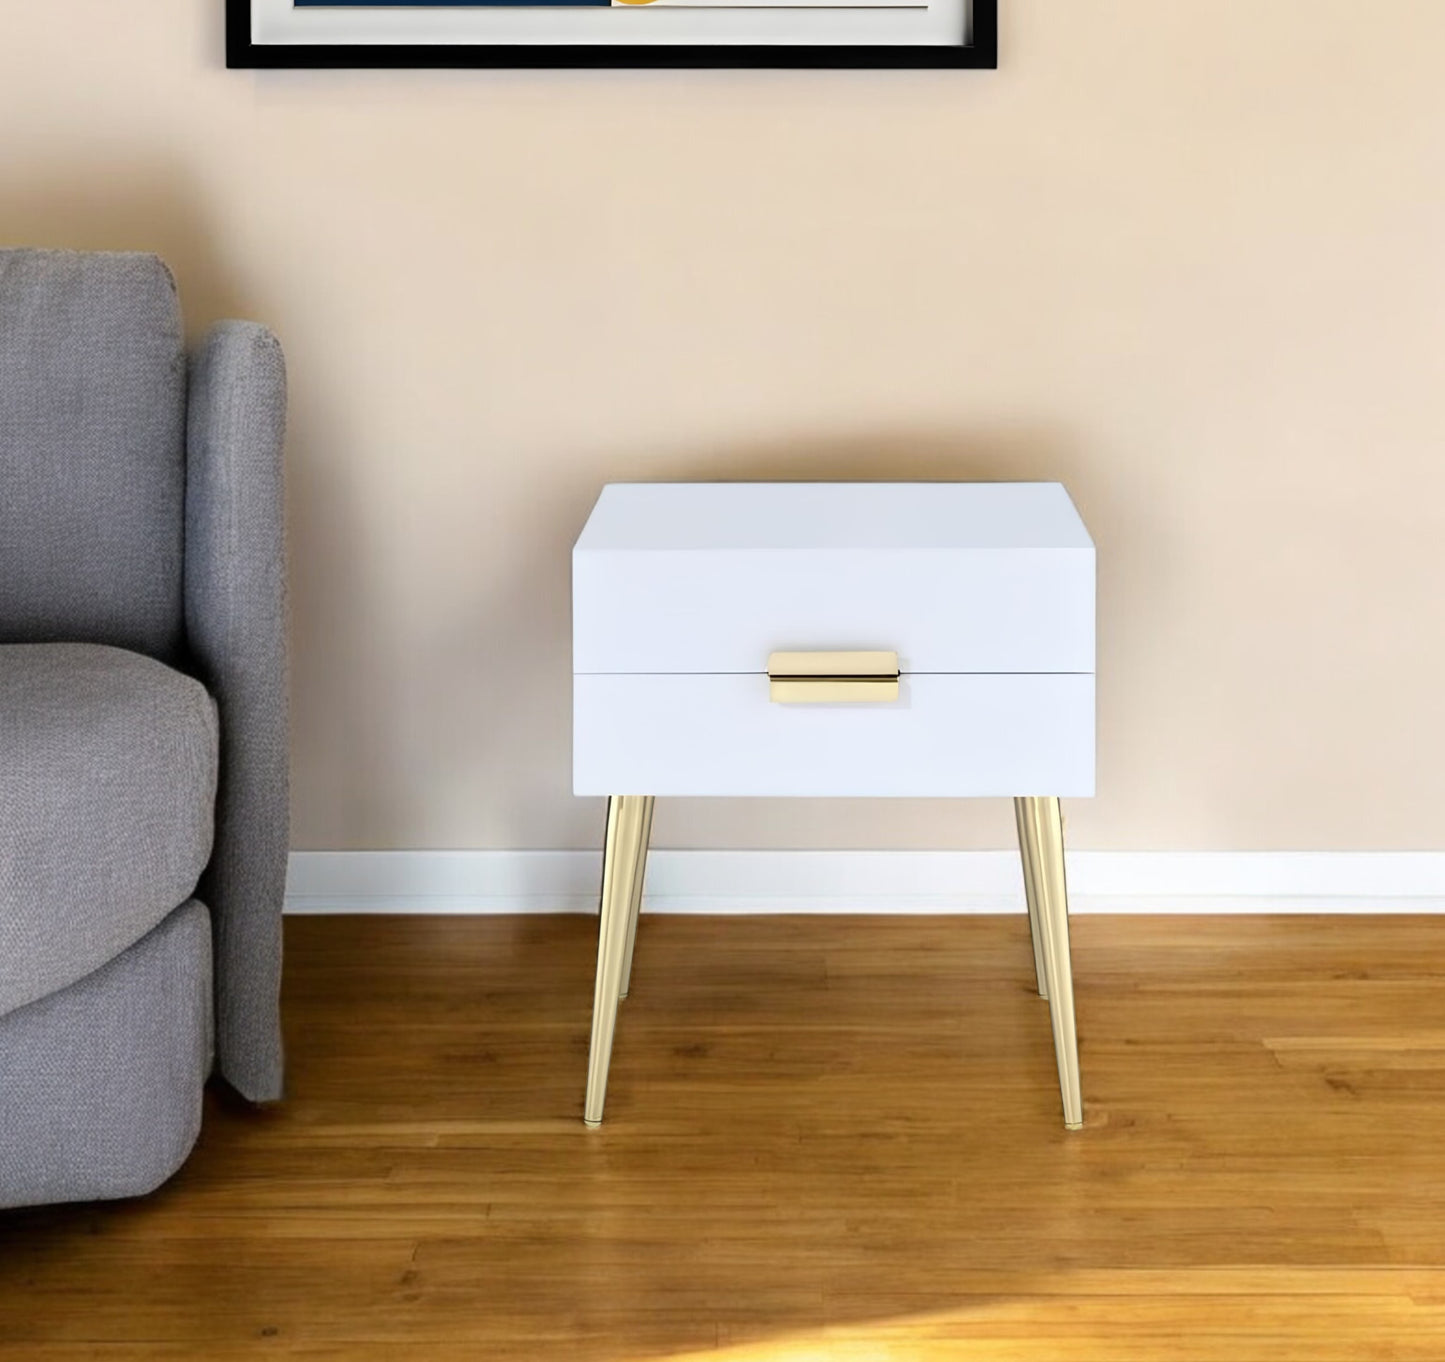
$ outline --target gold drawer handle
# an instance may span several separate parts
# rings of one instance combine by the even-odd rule
[[[775,652],[770,655],[767,668],[770,684],[770,700],[777,703],[879,703],[897,700],[899,695],[898,653],[891,651],[846,651],[842,652]]]

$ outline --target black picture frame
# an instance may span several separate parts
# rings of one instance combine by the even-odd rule
[[[894,46],[774,44],[766,45],[681,45],[359,44],[257,44],[252,41],[252,0],[226,0],[226,66],[231,69],[467,69],[502,68],[561,69],[579,68],[646,69],[996,69],[998,64],[998,0],[972,0],[972,41],[955,47],[940,45]]]

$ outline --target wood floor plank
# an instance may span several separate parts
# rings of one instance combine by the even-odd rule
[[[991,1362],[1271,1362],[1442,1358],[1445,1345],[1445,933],[1433,918],[1080,918],[1073,934],[1087,1124],[1074,1136],[1062,1131],[1047,1007],[1036,995],[1025,918],[644,918],[631,997],[622,1007],[605,1126],[590,1132],[580,1122],[597,923],[584,917],[291,919],[287,925],[288,1102],[261,1112],[212,1094],[197,1152],[173,1183],[141,1202],[0,1214],[0,1361],[151,1358],[438,1359],[774,1362],[986,1358]]]

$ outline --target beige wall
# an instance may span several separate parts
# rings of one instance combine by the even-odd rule
[[[176,267],[193,326],[234,311],[271,322],[291,356],[295,838],[299,848],[585,846],[597,841],[599,806],[569,795],[568,549],[601,482],[626,478],[1063,478],[1100,544],[1100,797],[1071,810],[1074,845],[1101,848],[1445,848],[1445,149],[1445,4],[1435,1],[1003,0],[1003,70],[996,74],[229,74],[220,69],[218,0],[48,0],[7,6],[0,49],[0,240],[161,250]],[[1004,846],[1013,830],[1004,805],[683,803],[659,809],[658,843],[670,845]]]

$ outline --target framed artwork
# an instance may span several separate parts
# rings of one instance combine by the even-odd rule
[[[226,0],[227,66],[234,68],[565,67],[783,68],[994,68],[997,64],[998,0]]]

